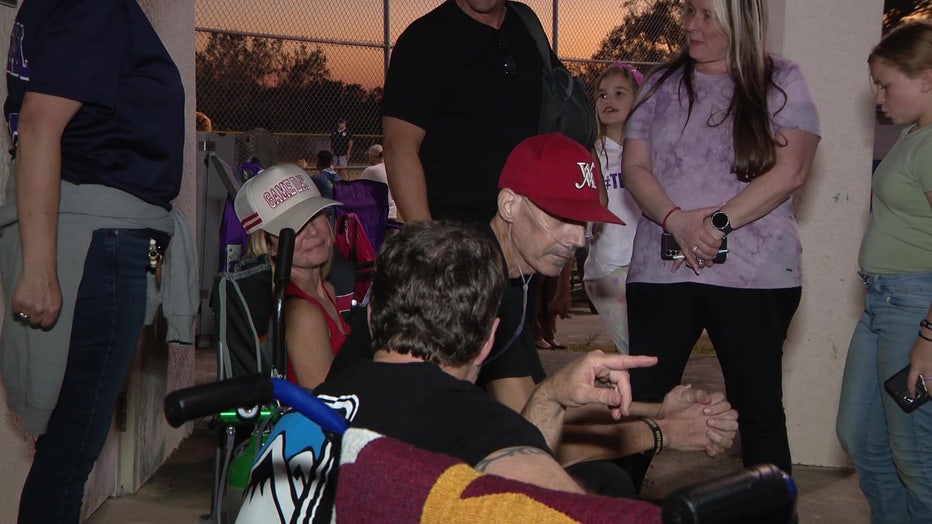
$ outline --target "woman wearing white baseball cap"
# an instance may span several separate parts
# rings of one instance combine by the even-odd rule
[[[334,355],[340,348],[349,332],[349,327],[338,312],[333,287],[326,279],[332,260],[334,245],[334,230],[325,209],[341,203],[323,197],[308,174],[296,165],[278,164],[263,170],[244,184],[237,194],[234,208],[246,232],[250,234],[250,252],[254,255],[278,252],[278,234],[285,228],[293,229],[296,234],[290,281],[286,289],[284,312],[287,327],[286,336],[288,358],[287,375],[289,380],[307,388],[316,387],[326,376]]]

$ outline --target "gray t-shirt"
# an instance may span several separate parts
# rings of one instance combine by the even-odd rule
[[[731,172],[734,156],[731,119],[720,118],[728,109],[734,86],[730,76],[695,73],[696,98],[691,117],[687,120],[688,108],[685,89],[681,89],[681,72],[676,72],[627,121],[626,139],[647,141],[650,147],[653,175],[672,201],[684,210],[722,205],[748,186]],[[638,222],[628,282],[655,283],[695,282],[732,288],[769,289],[796,287],[801,285],[800,263],[801,247],[795,221],[793,203],[791,197],[769,214],[731,233],[728,237],[728,253],[726,263],[701,271],[699,275],[684,269],[671,273],[673,261],[660,260],[661,227],[643,215]],[[774,81],[787,95],[773,88],[767,97],[774,131],[797,129],[820,135],[818,113],[806,81],[795,63],[774,56]],[[649,93],[659,74],[652,77],[640,91],[643,96]]]

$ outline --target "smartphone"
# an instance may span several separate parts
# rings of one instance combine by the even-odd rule
[[[661,240],[661,260],[675,260],[684,258],[684,257],[674,237],[668,233],[662,233]],[[725,263],[728,251],[727,246],[727,238],[723,238],[718,254],[712,261],[717,264]]]
[[[906,413],[910,413],[922,405],[929,400],[929,394],[923,377],[919,377],[916,384],[916,397],[910,396],[907,387],[907,383],[910,366],[907,366],[884,382],[884,389],[893,399]]]

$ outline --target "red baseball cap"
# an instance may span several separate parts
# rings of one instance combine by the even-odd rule
[[[598,164],[582,145],[560,133],[550,133],[529,138],[520,143],[508,157],[499,179],[499,189],[507,188],[529,199],[538,207],[554,216],[577,221],[614,223],[624,225],[623,221],[601,204],[599,196],[599,184],[603,183]]]

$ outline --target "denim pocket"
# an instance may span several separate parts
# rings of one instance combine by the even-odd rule
[[[910,310],[919,309],[927,311],[932,303],[932,293],[924,293],[918,290],[913,291],[887,291],[885,298],[886,302],[893,307]]]

